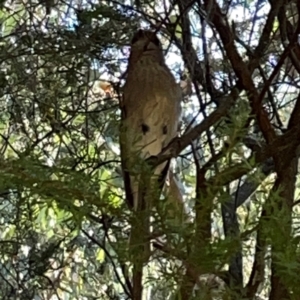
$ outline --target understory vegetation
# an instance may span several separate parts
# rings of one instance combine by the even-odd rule
[[[144,270],[144,300],[230,299],[266,299],[270,300],[299,299],[300,291],[299,173],[298,164],[300,152],[300,2],[296,0],[192,0],[156,1],[141,0],[121,1],[5,0],[0,2],[0,154],[0,299],[64,300],[133,299],[132,278],[132,258],[129,243],[132,213],[126,204],[120,156],[119,137],[120,113],[119,104],[125,79],[131,38],[140,27],[155,30],[163,46],[167,64],[182,88],[182,116],[178,135],[156,159],[172,158],[171,169],[153,224],[152,254]]]

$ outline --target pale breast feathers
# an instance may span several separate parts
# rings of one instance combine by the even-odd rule
[[[141,157],[146,157],[160,153],[162,149],[176,136],[180,111],[180,104],[181,94],[179,86],[176,83],[175,79],[165,63],[162,50],[159,41],[154,33],[149,31],[141,31],[134,37],[130,56],[126,83],[124,87],[124,94],[123,103],[125,114],[123,125],[127,127],[126,136],[127,152],[140,151]]]

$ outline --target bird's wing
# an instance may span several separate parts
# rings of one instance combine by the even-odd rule
[[[178,124],[180,113],[180,101],[181,97],[180,90],[169,70],[165,70],[166,66],[152,66],[146,69],[142,63],[142,67],[136,67],[134,73],[129,74],[124,88],[123,109],[121,143],[123,158],[123,168],[125,172],[128,171],[134,178],[136,174],[136,180],[132,180],[134,183],[132,189],[136,192],[137,186],[136,182],[140,174],[147,165],[145,165],[145,159],[151,156],[158,155],[162,150],[177,134]],[[160,176],[165,167],[168,163],[166,162],[156,167],[153,175]],[[131,204],[137,205],[137,202]]]

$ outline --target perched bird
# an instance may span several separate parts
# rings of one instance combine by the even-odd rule
[[[147,30],[139,30],[134,36],[132,40],[126,80],[123,91],[123,97],[121,103],[122,116],[120,136],[121,153],[127,203],[134,212],[136,219],[132,224],[130,243],[132,247],[140,247],[143,243],[145,248],[149,248],[149,223],[150,211],[154,204],[154,200],[159,198],[169,167],[169,162],[164,162],[152,171],[146,163],[147,158],[158,155],[161,151],[177,134],[180,112],[181,90],[174,77],[165,62],[161,44],[155,33]]]

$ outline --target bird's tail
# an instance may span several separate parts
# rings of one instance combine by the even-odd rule
[[[137,184],[137,178],[131,178],[130,183],[131,194],[129,202],[133,203],[133,212],[131,222],[131,231],[129,243],[131,260],[133,263],[133,300],[141,300],[143,287],[142,283],[143,275],[143,268],[147,263],[151,254],[151,242],[150,217],[154,206],[154,202],[159,201],[160,195],[163,188],[169,166],[169,161],[165,165],[161,166],[160,173],[159,175],[152,175],[147,172],[144,174],[140,174],[139,179]]]
[[[133,289],[133,300],[142,300],[143,282],[143,269],[144,265],[148,262],[150,255],[150,207],[147,203],[147,189],[142,187],[141,183],[138,189],[134,195],[134,199],[135,207],[132,217],[131,226],[131,231],[129,243],[130,248],[130,255],[132,259],[133,265],[133,275],[132,279]]]

